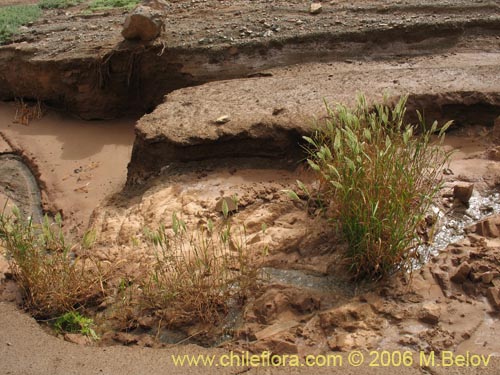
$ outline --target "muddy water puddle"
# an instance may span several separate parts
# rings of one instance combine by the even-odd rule
[[[38,169],[40,181],[45,185],[45,191],[52,206],[50,210],[61,210],[67,222],[71,220],[73,225],[85,226],[93,209],[104,201],[110,194],[120,191],[125,182],[128,164],[135,136],[134,131],[135,118],[109,121],[85,121],[63,114],[48,110],[41,119],[33,120],[27,125],[14,122],[17,107],[12,103],[0,103],[0,132],[18,152],[22,152]]]

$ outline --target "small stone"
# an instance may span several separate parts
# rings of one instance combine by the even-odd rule
[[[156,322],[156,319],[150,316],[145,316],[138,319],[138,324],[140,328],[145,329],[150,329],[154,327]]]
[[[427,303],[422,306],[422,308],[419,314],[419,320],[425,323],[426,323],[434,325],[438,323],[440,318],[441,311],[439,306],[437,304],[433,303]]]
[[[480,278],[482,283],[486,284],[490,284],[495,276],[496,276],[496,273],[494,272],[486,272],[482,274],[481,273]]]
[[[451,281],[455,283],[460,284],[464,283],[465,281],[468,277],[471,270],[471,266],[466,262],[460,265],[455,273],[450,279]]]
[[[318,14],[322,12],[322,4],[320,3],[311,3],[309,11],[309,13],[314,15]]]
[[[454,187],[453,193],[454,197],[454,198],[458,200],[464,204],[468,205],[470,199],[472,195],[474,187],[474,184],[470,183],[457,183]]]
[[[266,339],[279,333],[290,330],[292,328],[296,327],[299,323],[295,321],[288,321],[284,322],[280,322],[267,327],[264,329],[260,331],[255,333],[255,336],[257,340],[261,340]]]
[[[476,224],[475,229],[475,233],[483,237],[496,238],[500,237],[500,229],[499,231],[500,222],[499,220],[494,218],[490,219],[488,218]]]
[[[497,287],[490,287],[487,292],[487,296],[490,303],[496,310],[500,310],[500,289]]]
[[[328,345],[331,350],[338,351],[348,351],[354,348],[356,345],[352,335],[343,333],[339,333],[341,334],[338,334],[334,337],[328,340]]]
[[[156,39],[160,34],[163,27],[163,20],[160,13],[146,6],[139,5],[126,17],[122,32],[123,37],[128,40],[135,40],[150,41]]]
[[[87,345],[91,344],[91,339],[88,337],[81,334],[70,333],[66,333],[64,336],[65,341],[67,341],[75,344],[84,346]]]
[[[493,130],[492,132],[494,137],[496,138],[500,138],[500,116],[499,116],[495,119],[494,124]]]
[[[223,206],[224,202],[226,202],[228,210],[229,213],[238,211],[238,207],[234,199],[230,197],[223,197],[218,200],[216,204],[215,209],[217,212],[223,212]]]
[[[215,120],[215,123],[218,124],[224,124],[230,121],[230,117],[228,115],[224,115],[222,116],[221,116]]]

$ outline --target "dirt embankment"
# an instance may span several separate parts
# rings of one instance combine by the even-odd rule
[[[494,37],[500,28],[498,4],[474,2],[444,3],[411,1],[396,5],[388,1],[375,3],[359,1],[354,6],[344,3],[325,4],[321,14],[315,16],[308,14],[308,1],[268,1],[236,2],[205,1],[192,3],[180,2],[171,3],[165,11],[166,28],[161,38],[150,44],[124,42],[120,34],[124,15],[117,10],[93,15],[84,13],[81,8],[72,8],[68,11],[50,11],[21,34],[16,43],[0,47],[0,99],[19,97],[38,99],[86,118],[110,118],[132,112],[141,113],[152,110],[168,92],[187,86],[197,85],[210,81],[245,77],[273,67],[318,61],[391,59],[453,50],[466,40],[481,46],[482,51],[497,49],[498,43]]]
[[[159,172],[170,162],[201,160],[209,158],[235,157],[302,158],[301,136],[310,134],[327,114],[325,103],[333,107],[337,103],[352,104],[359,93],[363,92],[369,102],[381,102],[386,94],[392,100],[401,95],[409,95],[407,118],[416,124],[416,109],[423,113],[428,123],[438,120],[442,122],[453,119],[456,127],[468,123],[492,126],[494,121],[500,114],[500,53],[456,53],[449,56],[403,58],[389,62],[327,63],[303,64],[283,69],[279,68],[267,71],[268,77],[252,78],[215,82],[195,87],[178,90],[166,96],[165,102],[139,120],[136,127],[137,136],[129,166],[128,179],[129,184],[142,181],[146,177]]]
[[[132,281],[155,255],[144,240],[144,227],[168,226],[174,211],[194,226],[221,219],[215,203],[222,197],[239,196],[239,210],[233,217],[234,225],[246,225],[249,245],[270,276],[266,289],[245,305],[228,328],[233,338],[224,347],[305,355],[355,349],[441,350],[499,354],[498,331],[500,252],[498,214],[474,225],[460,242],[450,245],[413,276],[412,285],[403,277],[379,285],[358,287],[348,282],[341,260],[343,246],[324,219],[313,217],[303,204],[292,203],[281,190],[294,188],[298,178],[313,188],[319,183],[296,163],[299,137],[312,129],[311,115],[324,116],[323,100],[350,103],[357,91],[364,91],[372,101],[380,100],[385,89],[392,95],[410,94],[410,108],[423,108],[430,118],[460,120],[445,147],[457,150],[445,177],[449,188],[458,182],[475,183],[476,196],[500,185],[499,116],[499,19],[497,3],[401,1],[325,3],[323,13],[314,17],[307,12],[308,1],[170,2],[164,36],[150,45],[123,42],[119,34],[123,15],[116,11],[95,15],[82,14],[77,7],[65,12],[52,11],[22,33],[17,43],[0,47],[0,98],[7,99],[17,96],[39,99],[87,118],[109,118],[123,113],[150,110],[167,95],[163,104],[140,120],[129,173],[129,189],[108,200],[105,195],[119,191],[124,183],[133,134],[123,129],[124,124],[85,123],[51,114],[27,127],[5,120],[13,117],[13,106],[2,107],[1,132],[39,168],[40,178],[45,181],[49,202],[56,202],[78,225],[95,208],[90,222],[97,235],[95,255],[101,261],[117,265],[121,277]],[[0,305],[6,317],[0,327],[6,342],[0,349],[3,370],[24,374],[28,363],[39,372],[55,373],[110,369],[111,374],[133,369],[154,373],[173,369],[163,361],[170,352],[198,352],[192,347],[165,351],[141,350],[148,363],[126,348],[68,348],[65,343],[41,334],[11,307]],[[149,335],[159,321],[148,319],[150,327],[136,316],[124,332],[104,332],[103,344],[167,346]],[[454,214],[470,214],[444,190],[436,203]],[[2,286],[2,299],[16,301],[15,288]],[[198,327],[179,327],[182,342],[189,339]],[[83,358],[80,362],[59,357],[66,350]],[[426,368],[396,369],[402,373],[422,373]],[[126,367],[114,356],[125,356],[135,362]],[[483,212],[495,211],[495,205],[485,205]],[[208,331],[198,335],[213,341]]]

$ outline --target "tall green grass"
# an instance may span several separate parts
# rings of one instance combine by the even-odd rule
[[[133,9],[138,3],[139,5],[140,0],[92,0],[89,6],[90,9],[94,11],[104,10],[116,8],[124,8],[128,10]]]
[[[43,9],[62,9],[77,5],[83,2],[85,0],[40,0],[39,3],[39,7]]]
[[[437,122],[428,128],[419,114],[420,123],[415,126],[404,123],[406,97],[402,97],[394,107],[383,104],[370,109],[364,97],[360,95],[354,110],[340,104],[334,109],[327,107],[329,116],[324,126],[319,127],[312,137],[304,137],[308,145],[308,164],[321,177],[325,191],[325,198],[331,205],[331,219],[339,228],[348,244],[347,259],[356,278],[378,278],[386,276],[396,269],[409,268],[418,255],[416,249],[420,239],[417,233],[417,228],[424,218],[436,193],[440,189],[441,173],[448,156],[441,148],[435,146],[433,135],[437,133],[437,141],[441,143],[450,122],[439,128]]]
[[[41,15],[41,11],[38,5],[14,5],[12,6],[0,7],[0,44],[6,41],[9,39],[19,31],[19,27],[37,19]]]

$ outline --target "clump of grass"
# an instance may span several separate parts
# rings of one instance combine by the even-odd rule
[[[308,162],[311,168],[319,174],[323,182],[325,198],[331,203],[332,221],[338,225],[348,245],[347,258],[356,278],[378,278],[383,277],[398,269],[409,269],[418,257],[416,249],[420,241],[417,228],[424,218],[435,195],[440,188],[441,173],[448,155],[434,144],[433,134],[437,133],[438,142],[442,142],[448,123],[439,129],[436,121],[429,129],[420,115],[420,123],[415,127],[404,122],[406,98],[402,97],[394,107],[383,104],[370,109],[364,97],[360,96],[354,109],[339,105],[333,110],[327,106],[329,116],[324,126],[319,127],[312,137],[304,137],[308,144]]]
[[[0,44],[6,41],[19,31],[19,27],[35,20],[41,15],[41,11],[38,5],[11,5],[13,6],[0,7]]]
[[[102,279],[102,271],[94,264],[92,268],[87,266],[86,259],[76,257],[73,251],[75,247],[67,242],[62,229],[62,221],[60,215],[55,216],[55,222],[51,222],[47,216],[41,224],[36,224],[30,219],[24,219],[16,207],[11,215],[0,214],[0,241],[6,250],[6,254],[10,264],[11,270],[23,293],[25,307],[37,318],[48,318],[61,315],[74,309],[99,303],[103,296]]]
[[[92,327],[94,326],[93,319],[89,318],[83,316],[79,313],[75,311],[70,311],[61,316],[56,320],[54,324],[54,328],[59,332],[79,333],[89,337],[94,340],[98,340],[99,338]]]
[[[38,4],[40,8],[45,9],[62,9],[70,7],[75,6],[83,2],[83,0],[40,0],[39,4]]]
[[[183,221],[173,214],[172,231],[167,231],[164,226],[148,234],[156,250],[156,258],[148,280],[142,286],[144,303],[147,308],[161,312],[162,318],[167,325],[176,326],[199,322],[215,323],[227,313],[230,304],[245,298],[258,284],[258,269],[251,261],[246,245],[244,231],[236,234],[228,220],[222,227],[216,228],[210,220],[205,227],[190,232]]]
[[[140,0],[93,0],[88,7],[93,11],[98,11],[111,9],[116,8],[123,8],[129,10],[133,9],[138,3],[139,5]]]

